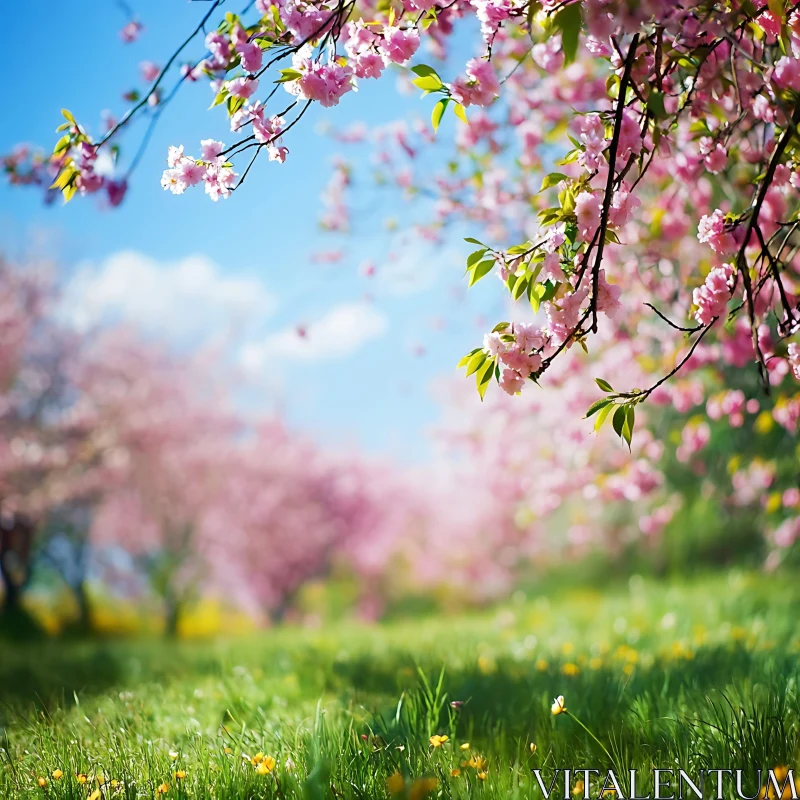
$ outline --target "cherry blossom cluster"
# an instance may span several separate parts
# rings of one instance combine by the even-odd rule
[[[223,155],[224,146],[222,142],[208,139],[201,142],[201,158],[198,160],[185,156],[183,146],[170,148],[168,159],[168,167],[162,175],[161,186],[175,195],[181,194],[189,187],[194,186],[202,182],[206,192],[214,202],[230,195],[237,176]]]
[[[207,158],[185,160],[180,147],[170,151],[165,187],[178,193],[208,177],[215,200],[240,185],[250,167],[232,172],[237,159],[265,152],[274,160],[284,161],[288,137],[309,106],[335,107],[365,79],[387,80],[390,65],[407,65],[402,83],[433,101],[430,120],[403,121],[374,130],[355,124],[334,134],[341,141],[372,142],[381,179],[416,200],[418,213],[409,226],[417,237],[441,243],[449,226],[472,233],[466,271],[470,287],[493,271],[517,321],[500,324],[461,361],[484,398],[491,382],[500,384],[499,403],[531,384],[560,387],[562,360],[589,384],[581,409],[565,403],[590,430],[608,423],[634,452],[633,427],[649,447],[647,404],[672,425],[676,434],[652,460],[674,460],[699,475],[730,504],[747,465],[716,472],[712,457],[727,437],[751,435],[773,482],[755,481],[752,502],[770,515],[770,530],[792,530],[796,506],[762,502],[767,492],[791,490],[783,434],[795,435],[800,418],[797,380],[800,373],[800,203],[800,10],[787,1],[722,4],[611,0],[536,3],[519,0],[402,0],[377,7],[366,2],[259,0],[247,14],[213,18],[219,3],[211,3],[194,36],[205,30],[207,53],[180,67],[182,79],[207,79],[241,140]],[[131,118],[128,114],[96,143],[75,123],[49,165],[64,196],[96,191],[108,182],[97,165]],[[326,190],[323,225],[335,230],[359,226],[345,205],[351,169],[339,163]],[[621,479],[585,482],[600,497],[645,496],[646,472],[620,460],[605,471],[631,477],[632,490],[619,489]],[[468,57],[451,44],[472,18],[481,30]],[[532,492],[536,514],[552,507],[559,487]],[[164,76],[150,71],[154,84],[132,111],[146,111]],[[637,364],[627,370],[611,356],[622,352]],[[646,508],[647,530],[665,516]],[[539,392],[534,387],[518,402],[537,404]],[[454,111],[455,137],[444,121],[446,110]],[[10,171],[23,184],[25,167]],[[570,463],[573,478],[585,466]],[[435,69],[420,60],[439,59]]]

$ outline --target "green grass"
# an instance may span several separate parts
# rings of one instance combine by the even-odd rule
[[[520,597],[489,613],[395,622],[376,627],[341,624],[321,630],[285,628],[231,641],[167,643],[158,640],[0,645],[0,798],[87,798],[99,787],[102,798],[155,798],[160,784],[169,784],[166,797],[261,798],[272,797],[387,798],[388,785],[407,798],[436,797],[542,797],[530,770],[538,766],[547,780],[556,768],[642,769],[642,795],[653,768],[740,768],[754,771],[744,788],[756,792],[754,769],[796,764],[800,742],[800,589],[795,578],[733,573],[673,585],[636,579],[619,588],[564,584],[546,597]],[[564,695],[568,709],[595,735],[597,741],[569,715],[551,715],[553,696]],[[248,758],[260,752],[277,760],[274,771],[261,775]],[[433,748],[428,740],[434,733],[450,737],[442,747]]]

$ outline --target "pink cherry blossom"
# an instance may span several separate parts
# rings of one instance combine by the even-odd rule
[[[728,301],[731,297],[734,271],[732,264],[725,264],[711,270],[702,287],[695,289],[693,293],[693,302],[698,307],[695,316],[700,325],[709,325],[716,318],[725,316]]]
[[[391,63],[406,64],[416,52],[420,43],[419,33],[412,29],[401,29],[395,26],[385,26],[382,40],[377,47],[386,66]]]
[[[453,99],[465,107],[473,105],[482,106],[489,106],[500,92],[500,86],[491,63],[482,59],[472,59],[466,65],[466,78],[459,77],[449,88]]]
[[[735,242],[732,234],[726,230],[724,216],[720,209],[716,209],[711,215],[703,215],[698,226],[698,240],[703,243],[708,243],[714,251],[724,254],[732,252],[735,248]]]
[[[254,73],[261,69],[263,58],[263,52],[260,46],[255,42],[245,42],[236,46],[236,50],[240,55],[241,66],[247,73]]]
[[[139,67],[143,80],[149,83],[155,80],[158,76],[161,70],[158,65],[151,61],[144,61],[140,63]]]
[[[138,39],[144,27],[138,21],[132,20],[125,25],[120,31],[120,37],[124,43],[132,43]]]
[[[259,80],[245,77],[240,77],[227,82],[226,87],[231,96],[248,99],[258,90]]]
[[[201,140],[201,158],[206,161],[212,161],[219,157],[224,148],[224,144],[222,142],[210,139]]]
[[[794,342],[793,342],[788,345],[788,360],[791,367],[792,373],[796,379],[800,380],[800,345]]]
[[[800,91],[800,59],[788,56],[784,56],[776,62],[773,72],[772,79],[776,85],[783,89],[790,89],[796,91]]]

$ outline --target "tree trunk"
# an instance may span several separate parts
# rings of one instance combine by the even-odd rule
[[[70,622],[63,632],[67,635],[82,637],[91,634],[92,630],[91,606],[85,582],[82,578],[78,583],[71,586],[72,591],[74,595],[78,610],[77,618]]]
[[[0,612],[3,616],[15,614],[21,608],[21,591],[5,567],[5,558],[0,557],[0,577],[2,578],[3,596],[3,602],[0,608]]]
[[[87,631],[91,629],[92,622],[91,617],[91,607],[85,581],[81,580],[75,588],[75,592],[78,605],[78,625],[83,629]]]
[[[174,594],[170,592],[164,598],[166,616],[164,634],[170,638],[177,638],[179,630],[180,616],[182,609],[182,603]]]
[[[34,528],[33,523],[16,514],[0,522],[0,575],[3,591],[3,601],[0,607],[0,632],[19,638],[36,637],[42,632],[36,620],[22,607],[22,594],[30,576],[30,557]]]

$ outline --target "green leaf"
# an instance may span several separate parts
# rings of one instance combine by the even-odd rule
[[[303,73],[295,69],[288,68],[286,69],[281,69],[280,72],[282,77],[276,82],[280,83],[289,82],[298,79],[302,77]]]
[[[556,185],[563,180],[568,180],[568,176],[563,173],[557,172],[553,172],[545,176],[539,191],[543,191],[546,189]]]
[[[227,87],[223,86],[217,94],[214,99],[210,107],[210,109],[224,102],[228,98],[229,94]]]
[[[457,365],[457,369],[467,366],[468,363],[471,357],[483,349],[479,347],[474,349],[467,354],[459,361]]]
[[[420,64],[414,66],[410,68],[413,73],[420,77],[435,77],[441,81],[436,70],[429,66],[424,64]]]
[[[510,322],[500,322],[492,329],[492,333],[497,332],[502,332],[510,326]]]
[[[487,359],[487,354],[481,349],[471,357],[466,366],[466,377],[471,375],[481,368]]]
[[[72,198],[77,190],[77,186],[75,182],[73,182],[66,185],[62,191],[65,203],[68,203]]]
[[[622,431],[622,436],[627,443],[630,450],[635,421],[635,410],[633,404],[625,406],[625,419]]]
[[[602,391],[610,393],[614,391],[609,383],[603,379],[599,378],[595,378],[596,383]]]
[[[664,119],[668,116],[665,107],[664,98],[664,94],[653,89],[648,97],[647,102],[647,110],[658,120]]]
[[[573,149],[566,154],[563,158],[555,162],[558,166],[566,165],[573,162],[577,160],[580,150],[576,149]]]
[[[484,243],[474,238],[469,237],[465,237],[464,241],[469,243],[474,244],[485,247]]]
[[[72,126],[77,124],[74,117],[70,111],[66,109],[61,110],[62,115]]]
[[[506,251],[508,255],[519,255],[527,252],[530,248],[530,242],[525,242],[525,243],[514,245],[510,247]]]
[[[476,374],[476,385],[480,396],[483,401],[488,385],[495,372],[495,362],[493,358],[487,360],[487,362],[484,366],[480,368]]]
[[[442,89],[444,85],[438,76],[424,76],[412,80],[412,83],[419,88],[429,92],[434,92]]]
[[[531,281],[531,286],[528,295],[531,306],[534,312],[538,312],[540,307],[542,298],[546,290],[545,286],[542,284],[533,284]]]
[[[517,280],[511,292],[513,300],[516,301],[526,292],[529,284],[529,279],[526,275]]]
[[[484,247],[471,253],[467,258],[466,263],[468,271],[470,269],[481,260],[487,251],[487,248]]]
[[[613,398],[601,398],[593,403],[589,408],[584,418],[588,418],[590,417],[613,402]]]
[[[773,16],[782,21],[785,19],[785,12],[786,12],[784,0],[768,0],[768,7]]]
[[[622,437],[622,432],[626,419],[626,407],[622,405],[618,405],[612,419],[612,423],[614,430],[618,436]]]
[[[239,97],[230,96],[228,99],[228,113],[231,117],[239,110],[244,106],[245,102],[245,98]]]
[[[423,29],[427,30],[437,19],[436,8],[434,7],[429,11],[423,19],[421,24],[422,24]]]
[[[54,154],[59,154],[66,150],[70,147],[71,139],[69,135],[65,135],[59,139],[54,148]]]
[[[577,53],[578,39],[582,23],[581,2],[575,2],[567,6],[557,13],[554,19],[555,26],[561,31],[562,37],[562,48],[564,55],[564,66],[569,65],[574,61]]]
[[[478,263],[470,271],[470,278],[468,284],[469,287],[471,287],[491,271],[495,263],[494,259],[488,259]]]
[[[449,103],[451,99],[447,98],[443,98],[437,102],[433,109],[431,118],[434,132],[437,132],[439,125]]]
[[[544,291],[540,298],[542,302],[550,301],[555,295],[558,289],[559,285],[558,283],[554,283],[549,280],[544,283],[539,285],[544,286]]]
[[[598,414],[594,424],[594,428],[595,432],[599,431],[602,426],[610,414],[610,413],[615,407],[613,403],[609,403],[609,404],[603,407]]]
[[[476,371],[476,380],[479,384],[489,380],[494,373],[495,361],[494,357],[487,357],[482,366]]]
[[[63,189],[67,184],[75,180],[78,174],[78,170],[74,166],[72,159],[67,159],[60,172],[49,188],[52,189]]]
[[[533,21],[536,14],[541,8],[541,2],[529,2],[526,16],[526,20],[529,30],[532,29]]]
[[[62,131],[69,130],[72,126],[68,123],[63,123],[56,128],[56,132],[60,132]]]
[[[455,114],[464,124],[468,124],[468,120],[466,110],[463,105],[459,103],[454,103],[453,109]]]

